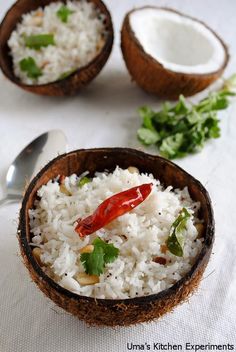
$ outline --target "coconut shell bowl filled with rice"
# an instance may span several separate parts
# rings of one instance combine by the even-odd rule
[[[163,158],[146,154],[140,151],[126,148],[105,148],[103,149],[77,150],[58,157],[45,166],[32,181],[25,193],[19,218],[18,236],[22,257],[31,277],[43,293],[58,305],[90,325],[123,326],[150,321],[160,317],[185,301],[198,287],[210,256],[214,240],[214,222],[211,204],[207,191],[196,179],[171,162]]]
[[[18,0],[10,9],[1,23],[0,36],[0,65],[5,76],[18,86],[26,90],[37,94],[53,96],[60,96],[73,94],[85,86],[97,76],[105,64],[111,52],[113,41],[113,28],[110,13],[101,0],[86,1],[68,0],[55,1],[51,0]]]

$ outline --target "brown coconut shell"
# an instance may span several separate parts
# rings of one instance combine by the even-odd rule
[[[229,60],[228,48],[221,38],[208,26],[203,22],[195,18],[186,15],[172,9],[149,6],[135,9],[126,14],[123,23],[121,33],[121,47],[125,63],[130,74],[134,81],[142,88],[149,93],[151,93],[163,98],[172,99],[177,99],[181,93],[186,96],[193,95],[203,90],[221,76]],[[172,71],[163,67],[163,65],[156,60],[150,55],[145,52],[140,42],[135,36],[130,24],[129,18],[132,13],[137,10],[147,9],[145,8],[161,9],[179,14],[180,15],[202,24],[216,36],[220,41],[225,52],[225,59],[223,64],[217,71],[204,74],[188,74]]]
[[[25,264],[28,269],[32,279],[38,286],[42,292],[59,306],[91,325],[122,326],[150,321],[160,317],[164,314],[173,310],[175,306],[185,301],[198,286],[210,256],[214,239],[214,224],[213,213],[208,193],[201,183],[175,164],[161,157],[150,155],[136,150],[125,148],[106,148],[102,149],[77,150],[58,157],[45,166],[31,182],[25,194],[20,213],[18,232],[18,238],[22,256]],[[77,295],[60,286],[45,274],[32,255],[30,226],[29,221],[29,209],[34,207],[37,191],[40,187],[59,174],[64,175],[79,174],[88,170],[92,177],[96,171],[108,170],[112,172],[118,164],[122,169],[133,165],[143,172],[151,173],[166,186],[171,185],[175,188],[181,188],[188,187],[191,197],[201,203],[201,207],[199,217],[204,220],[204,229],[203,233],[204,241],[202,249],[190,271],[180,280],[170,288],[157,294],[129,299],[98,299]]]
[[[80,68],[65,78],[50,83],[39,85],[28,85],[23,83],[14,75],[12,58],[10,54],[10,50],[7,43],[12,32],[20,20],[22,15],[40,7],[44,7],[53,2],[57,2],[57,0],[18,0],[7,12],[1,24],[0,31],[0,66],[5,76],[15,84],[27,91],[41,95],[56,96],[63,96],[75,94],[79,90],[88,84],[97,76],[107,61],[112,49],[114,33],[113,32],[113,28],[111,16],[107,8],[101,0],[89,0],[106,16],[104,21],[107,34],[105,43],[102,49],[94,59],[85,66]],[[65,4],[67,0],[62,0]]]

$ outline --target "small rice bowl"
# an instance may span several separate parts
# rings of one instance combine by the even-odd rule
[[[56,81],[65,77],[77,69],[86,65],[94,59],[101,51],[105,42],[106,32],[104,23],[105,17],[92,3],[85,0],[79,1],[67,1],[65,4],[61,2],[54,2],[44,7],[23,15],[15,30],[11,34],[8,43],[13,61],[13,65],[14,73],[23,83],[31,85],[38,85]],[[38,50],[26,46],[24,38],[29,36],[47,34],[53,35],[55,44],[42,47]],[[42,74],[36,78],[29,77],[26,71],[23,71],[20,66],[21,59],[32,58]],[[63,6],[65,6],[69,11],[67,22],[63,22],[57,14]]]
[[[153,294],[169,288],[182,278],[192,267],[202,247],[203,239],[198,237],[198,232],[195,226],[199,221],[197,214],[201,204],[191,199],[187,188],[181,189],[174,189],[170,186],[165,188],[150,174],[142,174],[118,167],[112,173],[104,172],[95,174],[90,182],[78,187],[79,180],[85,175],[78,176],[74,174],[65,178],[64,184],[69,194],[61,192],[59,178],[50,181],[39,189],[37,193],[38,197],[34,204],[34,208],[29,211],[32,240],[31,246],[40,248],[40,259],[44,272],[61,286],[79,295],[105,299],[123,299],[143,296]],[[145,201],[131,211],[116,219],[108,225],[83,239],[75,232],[76,220],[92,214],[101,202],[112,195],[145,183],[153,183],[153,188],[151,193]],[[80,285],[77,279],[78,275],[84,272],[84,268],[80,260],[80,250],[98,236],[119,249],[118,258],[112,263],[106,265],[104,273],[100,275],[98,283],[91,285]],[[184,233],[183,257],[177,257],[168,250],[163,253],[162,249],[168,237],[172,224],[184,206],[192,216],[188,219]],[[164,265],[154,261],[156,257],[165,258],[166,264]]]

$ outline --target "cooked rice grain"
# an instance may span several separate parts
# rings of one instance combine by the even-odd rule
[[[57,11],[65,4],[61,2],[52,3],[44,8],[40,8],[22,16],[22,20],[17,26],[16,30],[13,31],[8,42],[13,60],[14,72],[17,77],[25,84],[43,84],[55,81],[59,79],[64,75],[89,63],[102,49],[104,42],[105,29],[103,21],[104,17],[94,6],[93,4],[83,0],[79,1],[67,1],[66,6],[73,12],[68,18],[68,23],[63,23],[57,15]],[[31,49],[25,46],[24,36],[36,35],[38,34],[54,34],[54,37],[56,45],[50,45],[39,50]],[[26,72],[22,71],[19,64],[21,60],[32,56],[37,65],[42,71],[42,75],[36,79],[32,79],[28,77]]]
[[[198,220],[195,215],[201,204],[192,201],[186,188],[173,190],[170,186],[165,188],[151,175],[130,172],[117,167],[113,173],[97,173],[91,182],[79,188],[78,183],[80,178],[74,174],[65,178],[65,185],[71,194],[71,197],[61,193],[59,183],[54,181],[50,181],[39,189],[38,194],[40,200],[35,200],[35,208],[30,211],[30,221],[31,231],[33,235],[32,242],[42,249],[41,260],[44,264],[44,271],[63,287],[77,294],[99,298],[119,299],[147,295],[159,292],[170,287],[179,280],[189,271],[202,247],[202,239],[197,238],[198,234],[194,224]],[[76,220],[90,215],[102,201],[114,194],[141,184],[150,182],[154,184],[153,190],[148,198],[136,208],[115,220],[104,228],[82,240],[74,230]],[[80,249],[93,241],[96,236],[113,243],[120,251],[118,258],[112,263],[106,265],[105,273],[100,276],[100,282],[90,286],[81,286],[76,279],[77,274],[85,271],[80,261]],[[177,257],[169,252],[163,253],[163,246],[168,236],[172,224],[184,206],[192,215],[187,224],[187,228],[184,232],[185,243],[183,257]],[[162,257],[166,259],[166,265],[159,264],[152,260],[156,257]]]

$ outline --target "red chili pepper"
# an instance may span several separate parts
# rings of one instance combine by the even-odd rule
[[[132,210],[146,199],[150,193],[152,189],[153,183],[144,184],[127,190],[114,195],[102,202],[98,207],[93,214],[89,216],[84,219],[79,219],[75,230],[79,234],[80,238],[91,234],[100,229],[118,217]]]

